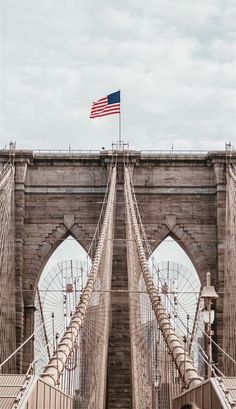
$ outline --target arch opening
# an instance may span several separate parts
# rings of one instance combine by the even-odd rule
[[[34,320],[35,336],[34,355],[37,360],[36,366],[36,372],[40,374],[55,350],[56,346],[68,326],[80,297],[81,292],[86,283],[91,261],[87,253],[78,242],[70,235],[59,245],[49,258],[42,272],[39,280],[35,298],[35,304],[36,310]]]
[[[39,283],[47,275],[50,270],[52,270],[55,265],[66,260],[77,260],[90,261],[90,258],[87,253],[82,246],[72,235],[68,235],[56,248],[48,257],[46,263],[43,268],[42,272],[39,279]]]
[[[171,235],[168,235],[156,248],[152,254],[152,257],[158,262],[167,260],[183,264],[185,266],[190,270],[196,280],[200,282],[199,276],[195,267],[191,259],[187,253],[182,246],[180,241]]]
[[[204,305],[200,298],[201,285],[199,276],[190,258],[180,245],[176,242],[174,238],[169,235],[157,246],[149,260],[150,269],[152,273],[155,284],[160,294],[162,303],[165,307],[169,315],[172,324],[175,329],[177,334],[183,343],[186,342],[185,347],[189,350],[193,360],[200,373],[204,374],[205,369],[202,354],[202,349],[204,349],[204,338],[203,334],[204,328]]]

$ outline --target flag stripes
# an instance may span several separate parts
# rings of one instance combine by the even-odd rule
[[[90,118],[102,117],[103,116],[114,114],[119,114],[120,112],[120,91],[119,91],[104,97],[93,103],[91,110]]]

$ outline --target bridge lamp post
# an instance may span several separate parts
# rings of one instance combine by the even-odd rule
[[[211,275],[210,272],[207,272],[206,277],[206,285],[203,289],[201,293],[201,298],[204,299],[205,308],[204,313],[204,321],[207,327],[206,331],[208,336],[209,336],[208,341],[208,356],[209,362],[207,374],[207,375],[209,379],[212,375],[212,335],[214,335],[214,333],[211,328],[212,325],[214,321],[215,315],[215,311],[211,309],[212,300],[216,300],[219,297],[215,290],[214,286],[210,285],[211,278],[210,280]]]

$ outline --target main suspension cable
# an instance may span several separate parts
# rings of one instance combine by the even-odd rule
[[[70,355],[73,349],[74,343],[78,336],[80,330],[83,324],[89,303],[97,277],[107,233],[110,224],[113,220],[114,204],[116,185],[116,167],[114,167],[112,171],[111,181],[109,191],[106,208],[98,243],[87,283],[83,291],[79,302],[73,317],[72,318],[69,326],[61,340],[54,354],[42,375],[46,380],[54,385],[57,385]]]
[[[178,370],[187,388],[197,386],[202,383],[202,380],[193,364],[191,359],[186,352],[175,333],[167,313],[160,300],[160,296],[154,284],[150,273],[138,225],[131,188],[130,175],[130,171],[128,167],[125,167],[125,183],[126,201],[127,215],[131,220],[137,247],[140,263],[148,294],[150,298],[155,315],[166,343]]]

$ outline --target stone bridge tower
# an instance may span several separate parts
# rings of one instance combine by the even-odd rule
[[[87,250],[92,239],[100,212],[106,185],[109,168],[114,152],[110,151],[60,154],[38,153],[16,150],[15,155],[15,181],[14,202],[15,240],[11,249],[14,261],[13,272],[15,292],[10,291],[10,285],[5,287],[6,299],[15,304],[15,315],[8,319],[7,314],[9,307],[6,302],[1,306],[3,319],[7,325],[17,346],[33,332],[35,291],[44,266],[54,251],[62,241],[71,235]],[[206,272],[211,271],[212,281],[220,297],[217,303],[215,331],[215,339],[221,346],[225,346],[224,331],[224,310],[226,303],[224,299],[226,208],[226,167],[227,161],[226,152],[211,152],[204,154],[177,154],[173,153],[145,154],[135,151],[117,152],[117,159],[121,167],[125,156],[133,165],[133,181],[140,211],[146,233],[153,250],[169,235],[175,239],[189,256],[195,267],[203,286]],[[28,348],[19,357],[17,364],[17,371],[25,371],[32,357],[32,349]],[[2,150],[0,154],[0,169],[8,159],[10,151]],[[4,348],[4,355],[10,355],[12,345]],[[232,264],[231,281],[235,272]],[[6,271],[1,271],[2,278]],[[232,332],[236,335],[235,326]]]

